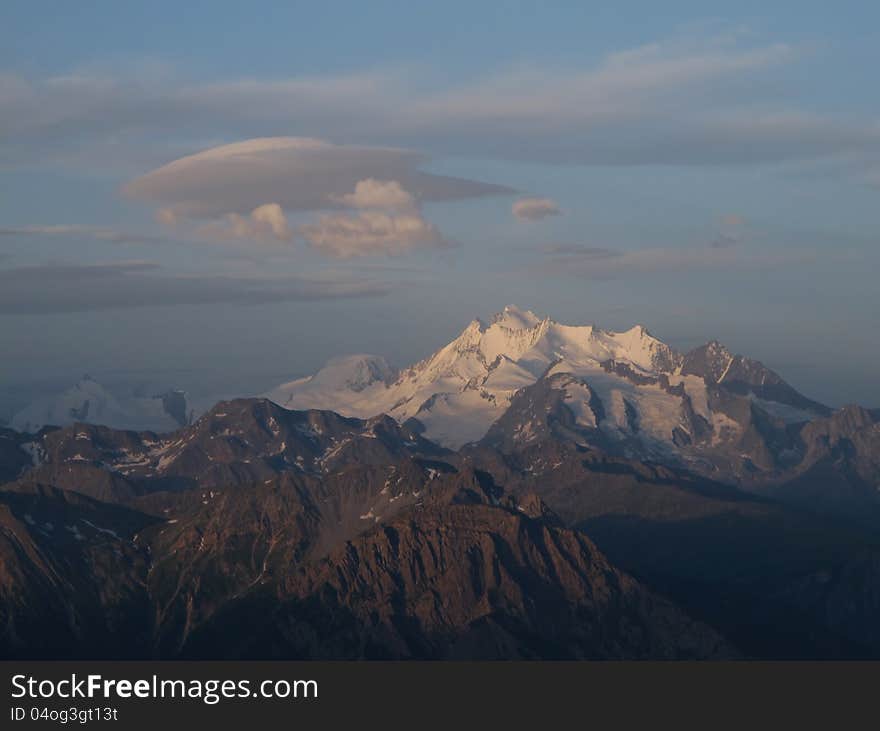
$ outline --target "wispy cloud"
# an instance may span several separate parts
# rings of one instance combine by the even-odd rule
[[[616,257],[621,255],[620,250],[608,248],[573,244],[553,244],[543,247],[542,252],[545,256],[551,257],[564,256],[573,256],[583,259]]]
[[[174,274],[151,262],[135,261],[84,265],[57,264],[0,269],[0,315],[46,314],[146,307],[233,303],[242,305],[294,301],[385,296],[391,291],[390,285],[376,280],[330,274],[324,276],[302,277],[295,276],[257,277]]]
[[[695,34],[618,51],[587,67],[554,68],[531,66],[477,78],[466,84],[439,86],[416,74],[397,71],[274,80],[246,79],[190,84],[168,76],[137,78],[78,74],[36,80],[8,74],[0,77],[0,160],[8,164],[30,164],[88,154],[91,166],[115,159],[116,152],[173,138],[180,143],[201,147],[206,139],[227,139],[298,131],[327,138],[377,144],[404,144],[428,151],[566,163],[617,164],[733,165],[843,159],[863,166],[880,164],[880,128],[874,119],[846,120],[815,114],[791,101],[794,95],[779,93],[783,70],[801,58],[798,48],[784,43],[756,43],[748,36],[729,31],[709,38]],[[360,171],[344,187],[368,176],[397,180],[419,197],[423,192],[401,173],[413,164],[400,157],[393,169]],[[235,212],[242,214],[275,198],[260,195]],[[149,196],[145,180],[140,193]]]
[[[543,249],[540,263],[529,267],[530,271],[537,269],[545,274],[593,279],[617,279],[655,275],[672,276],[696,272],[743,271],[793,265],[813,260],[816,253],[803,249],[767,250],[732,246],[733,242],[718,245],[717,239],[706,246],[655,247],[636,249],[624,249],[571,245],[550,246]]]
[[[29,236],[77,238],[88,238],[111,243],[124,244],[159,244],[170,243],[172,240],[164,236],[128,231],[107,227],[76,224],[42,224],[18,227],[0,228],[0,237]]]

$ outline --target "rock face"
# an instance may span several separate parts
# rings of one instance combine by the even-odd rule
[[[362,420],[323,411],[290,412],[263,398],[222,402],[192,425],[165,436],[80,424],[35,434],[8,433],[9,482],[0,489],[4,537],[0,566],[4,607],[2,644],[9,656],[204,657],[702,657],[741,654],[762,657],[874,657],[880,654],[880,639],[851,629],[868,623],[869,609],[818,611],[823,602],[846,607],[848,591],[859,608],[874,591],[874,572],[851,569],[880,554],[880,544],[864,510],[849,524],[786,507],[677,465],[650,463],[626,456],[598,428],[604,409],[586,380],[559,372],[522,389],[483,440],[456,453],[425,440],[416,426],[383,416]],[[868,485],[876,468],[876,421],[870,411],[851,408],[791,430],[809,462]],[[817,474],[809,469],[786,487],[802,497]],[[818,576],[845,576],[826,597]],[[634,429],[642,428],[637,414],[629,416]]]
[[[444,505],[409,512],[346,543],[303,572],[288,576],[281,586],[256,594],[193,639],[190,653],[229,652],[216,642],[230,625],[255,628],[240,646],[246,655],[258,656],[326,658],[330,657],[502,659],[659,658],[668,659],[730,657],[734,651],[711,629],[690,619],[670,603],[653,595],[631,578],[615,569],[583,535],[489,505]],[[267,633],[256,619],[270,612],[273,630]]]
[[[702,378],[708,383],[723,384],[725,388],[737,393],[750,394],[758,398],[810,414],[828,415],[831,411],[827,407],[800,394],[783,380],[780,376],[759,362],[743,356],[733,354],[722,344],[714,340],[709,343],[690,351],[682,358],[680,372],[684,375],[694,375]]]
[[[258,483],[286,471],[305,474],[326,474],[352,464],[365,465],[386,464],[406,455],[438,456],[448,452],[388,417],[380,416],[369,420],[347,419],[329,411],[291,412],[263,399],[242,399],[220,403],[189,427],[162,436],[149,432],[120,431],[93,425],[77,425],[40,434],[34,441],[42,457],[32,473],[32,479],[80,491],[101,499],[126,499],[144,492]]]
[[[165,518],[102,503],[72,492],[19,483],[0,493],[0,590],[3,632],[0,642],[5,657],[105,657],[472,658],[702,658],[734,656],[736,651],[715,632],[612,566],[586,537],[561,527],[534,499],[518,505],[473,473],[451,471],[442,476],[428,475],[415,491],[409,479],[395,483],[400,504],[386,521],[368,513],[359,516],[362,525],[340,530],[336,517],[345,511],[345,486],[365,484],[356,480],[328,486],[297,481],[228,488],[219,493],[190,493],[151,503]],[[378,499],[389,480],[362,496],[361,501]]]
[[[464,451],[466,465],[489,474],[513,496],[537,494],[565,525],[584,531],[613,563],[678,604],[691,615],[711,624],[748,656],[780,658],[809,657],[875,657],[880,646],[871,646],[867,633],[861,640],[834,627],[788,587],[808,577],[838,571],[856,556],[875,554],[880,546],[874,531],[815,512],[804,512],[680,470],[608,455],[601,450],[555,439],[506,453],[482,445]]]
[[[150,645],[151,614],[143,579],[148,570],[149,555],[131,541],[136,532],[159,520],[131,510],[95,501],[78,494],[45,486],[21,485],[0,492],[0,616],[2,656],[6,658],[123,658],[144,652]]]

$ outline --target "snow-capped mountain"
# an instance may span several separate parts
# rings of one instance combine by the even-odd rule
[[[153,396],[117,396],[89,376],[85,376],[73,386],[58,394],[39,398],[12,417],[11,428],[26,432],[35,432],[45,426],[64,426],[75,423],[99,424],[113,428],[162,432],[174,430],[189,423],[191,415],[184,392],[171,391]]]
[[[335,359],[316,375],[278,387],[273,400],[326,410],[289,410],[267,399],[223,400],[194,422],[166,434],[109,428],[82,421],[114,421],[182,413],[182,393],[156,397],[143,409],[87,379],[25,420],[80,422],[34,434],[0,428],[0,608],[13,607],[0,624],[0,652],[10,655],[125,657],[425,657],[674,657],[785,657],[795,647],[807,657],[880,657],[877,618],[880,592],[880,413],[852,405],[833,412],[807,399],[758,362],[733,354],[716,341],[682,354],[638,326],[622,332],[563,324],[509,307],[486,323],[474,321],[454,341],[420,363],[396,372],[381,358],[363,355]],[[655,605],[653,589],[684,607],[698,607],[697,624],[672,604]],[[767,632],[768,622],[781,616],[797,632]],[[453,452],[425,438],[426,434],[464,448]]]
[[[473,320],[456,339],[421,362],[395,373],[381,357],[361,355],[333,360],[317,374],[279,386],[266,396],[286,408],[321,408],[363,418],[386,412],[400,422],[416,419],[426,437],[452,449],[482,439],[511,406],[516,395],[534,387],[559,393],[566,420],[580,440],[641,457],[677,456],[696,462],[710,450],[716,463],[719,451],[733,458],[747,450],[751,461],[761,461],[742,445],[763,431],[827,415],[829,409],[804,397],[759,362],[733,354],[716,341],[684,354],[674,350],[639,325],[618,333],[593,326],[566,325],[510,305],[487,322]],[[510,439],[522,445],[539,438],[548,419],[554,420],[550,403],[545,397],[529,400],[518,399],[518,420],[505,419]],[[772,469],[774,457],[768,456],[761,468]],[[532,411],[520,408],[529,401]]]

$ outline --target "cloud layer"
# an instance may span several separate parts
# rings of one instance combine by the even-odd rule
[[[382,282],[338,276],[309,278],[292,276],[256,277],[205,275],[181,275],[169,273],[155,263],[135,261],[106,264],[74,265],[47,265],[0,269],[0,315],[47,314],[157,306],[232,303],[244,305],[277,302],[384,296],[390,292],[390,287]]]
[[[82,73],[35,80],[12,74],[0,74],[0,163],[26,165],[48,160],[74,162],[82,154],[101,164],[115,164],[120,151],[166,139],[171,132],[179,143],[201,146],[205,139],[250,137],[296,130],[342,140],[363,140],[371,145],[404,144],[438,153],[475,154],[521,160],[595,164],[735,165],[833,159],[858,168],[863,180],[876,180],[880,166],[880,131],[874,119],[842,119],[812,112],[809,98],[800,106],[785,91],[783,71],[801,60],[800,50],[784,43],[757,43],[741,32],[722,32],[712,37],[682,36],[608,54],[591,66],[562,68],[522,67],[456,84],[433,85],[412,72],[389,71],[322,77],[299,77],[269,81],[257,79],[187,83],[171,77],[139,78]],[[368,177],[397,180],[421,199],[443,197],[442,190],[422,191],[420,183],[443,187],[438,179],[418,181],[402,174],[414,170],[415,159],[401,151],[369,152],[350,148],[342,152],[355,167],[369,158],[368,170],[360,166],[348,181],[335,181],[331,188],[351,189],[356,181]],[[191,194],[190,163],[198,162],[203,172],[219,161],[196,156],[177,166],[183,180],[177,188],[159,174],[134,184],[134,194],[197,209],[206,202]],[[301,140],[276,151],[284,158],[296,157],[305,165],[320,144]],[[236,213],[243,214],[271,200],[261,190]],[[262,156],[263,150],[238,148],[236,154]],[[214,181],[213,197],[222,196],[220,181]],[[452,198],[461,192],[458,184],[450,183]],[[300,200],[307,192],[299,189],[293,197]]]
[[[49,225],[34,225],[18,227],[0,228],[0,237],[9,236],[43,236],[73,238],[78,237],[89,238],[116,244],[158,244],[169,243],[171,239],[161,236],[121,230],[109,227],[74,224],[53,224]]]
[[[546,247],[543,251],[543,260],[536,268],[547,274],[599,280],[661,275],[670,276],[715,271],[746,271],[805,263],[814,257],[814,253],[804,249],[772,251],[737,247],[738,241],[726,241],[720,245],[717,240],[704,247],[657,247],[625,250],[591,246],[563,245]]]

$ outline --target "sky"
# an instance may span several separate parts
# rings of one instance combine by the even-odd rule
[[[254,394],[313,371],[333,355],[370,351],[403,367],[450,341],[475,317],[487,318],[510,302],[564,322],[619,329],[642,323],[656,336],[682,350],[715,339],[770,366],[805,394],[836,406],[850,401],[880,407],[877,273],[880,269],[880,96],[876,92],[880,6],[867,2],[672,2],[562,3],[558,2],[72,3],[6,0],[0,35],[0,420],[39,394],[65,388],[87,372],[112,389],[184,388],[197,399]]]

